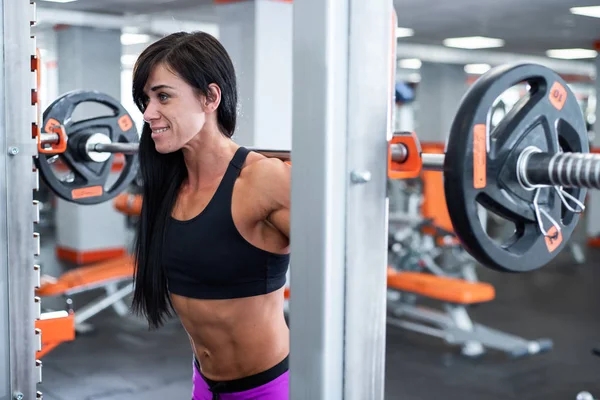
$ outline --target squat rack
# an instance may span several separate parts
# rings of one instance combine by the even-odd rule
[[[1,27],[2,34],[0,68],[2,75],[0,82],[1,103],[0,116],[2,131],[0,135],[0,230],[0,399],[29,399],[42,398],[35,385],[41,380],[41,364],[35,357],[40,339],[39,331],[35,330],[35,321],[39,319],[41,309],[39,299],[35,298],[34,289],[39,281],[39,268],[34,265],[34,256],[39,255],[39,235],[34,234],[34,223],[38,215],[33,198],[33,190],[37,190],[39,181],[37,173],[33,169],[33,158],[37,153],[36,144],[32,137],[32,123],[37,123],[37,107],[32,104],[32,91],[37,89],[34,65],[36,54],[36,41],[31,36],[30,25],[35,19],[35,5],[27,1],[15,1],[1,0]]]
[[[388,202],[386,190],[387,162],[386,155],[393,128],[393,92],[395,73],[396,23],[392,0],[303,0],[294,3],[293,64],[293,148],[291,232],[292,240],[291,281],[295,282],[290,305],[291,344],[291,399],[384,399],[385,364],[387,223]],[[34,328],[41,315],[41,304],[34,291],[39,285],[39,267],[33,265],[41,247],[33,226],[38,214],[32,195],[40,183],[32,159],[37,153],[37,143],[32,137],[32,124],[37,122],[38,113],[31,92],[36,90],[34,65],[36,44],[29,28],[35,19],[35,4],[29,2],[0,0],[3,32],[0,90],[3,94],[0,121],[3,130],[0,139],[0,183],[0,340],[0,400],[43,398],[36,385],[41,382],[41,362],[35,359],[43,333]]]

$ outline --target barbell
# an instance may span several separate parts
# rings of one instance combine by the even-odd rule
[[[584,117],[576,98],[564,80],[552,70],[537,64],[515,64],[495,67],[475,81],[462,98],[449,133],[444,154],[423,154],[415,133],[401,131],[393,135],[388,147],[388,175],[391,179],[416,178],[422,170],[442,171],[446,203],[454,230],[465,249],[482,265],[501,271],[522,272],[537,269],[551,261],[567,243],[583,211],[587,188],[600,189],[600,155],[589,154],[589,141]],[[43,179],[54,193],[65,200],[80,204],[95,204],[110,200],[127,188],[137,174],[139,136],[131,117],[120,103],[106,94],[94,91],[74,91],[65,94],[51,104],[43,114],[43,131],[37,135],[39,153],[36,162]],[[488,235],[479,219],[479,206],[515,223],[515,232],[507,241],[499,242]],[[492,131],[489,123],[494,102],[507,90],[518,84],[527,84],[528,90]],[[84,101],[105,104],[113,114],[73,122],[73,110]],[[124,165],[114,183],[106,188],[114,154],[123,154]],[[291,161],[291,152],[265,149],[250,149],[266,156]],[[59,161],[71,168],[72,173],[58,177],[52,170],[52,164]]]

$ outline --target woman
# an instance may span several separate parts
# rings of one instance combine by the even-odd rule
[[[158,328],[174,310],[188,334],[194,354],[193,399],[288,399],[288,371],[289,333],[284,317],[284,287],[289,260],[290,167],[278,159],[268,158],[239,146],[231,140],[236,124],[237,100],[235,71],[227,52],[216,39],[204,32],[172,34],[150,45],[140,56],[134,68],[132,94],[145,120],[139,146],[140,171],[143,181],[143,203],[135,247],[136,267],[133,309],[146,317],[151,327]]]

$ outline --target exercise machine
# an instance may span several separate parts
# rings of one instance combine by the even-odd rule
[[[552,349],[553,342],[547,338],[529,340],[474,322],[469,314],[470,307],[487,303],[495,299],[495,289],[491,284],[479,282],[475,270],[475,262],[462,247],[454,234],[446,206],[442,183],[439,175],[432,172],[424,172],[422,176],[422,193],[409,193],[406,212],[397,212],[390,217],[390,247],[392,251],[388,273],[388,324],[442,339],[448,344],[460,346],[463,356],[478,357],[485,353],[487,349],[499,350],[513,357],[537,354]],[[433,299],[440,303],[440,309],[418,303],[423,299]],[[414,197],[425,197],[427,201],[415,200]]]

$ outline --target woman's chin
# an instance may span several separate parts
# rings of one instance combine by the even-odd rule
[[[161,141],[155,141],[155,148],[158,153],[163,154],[167,154],[173,152],[173,149],[172,149],[165,143]]]

